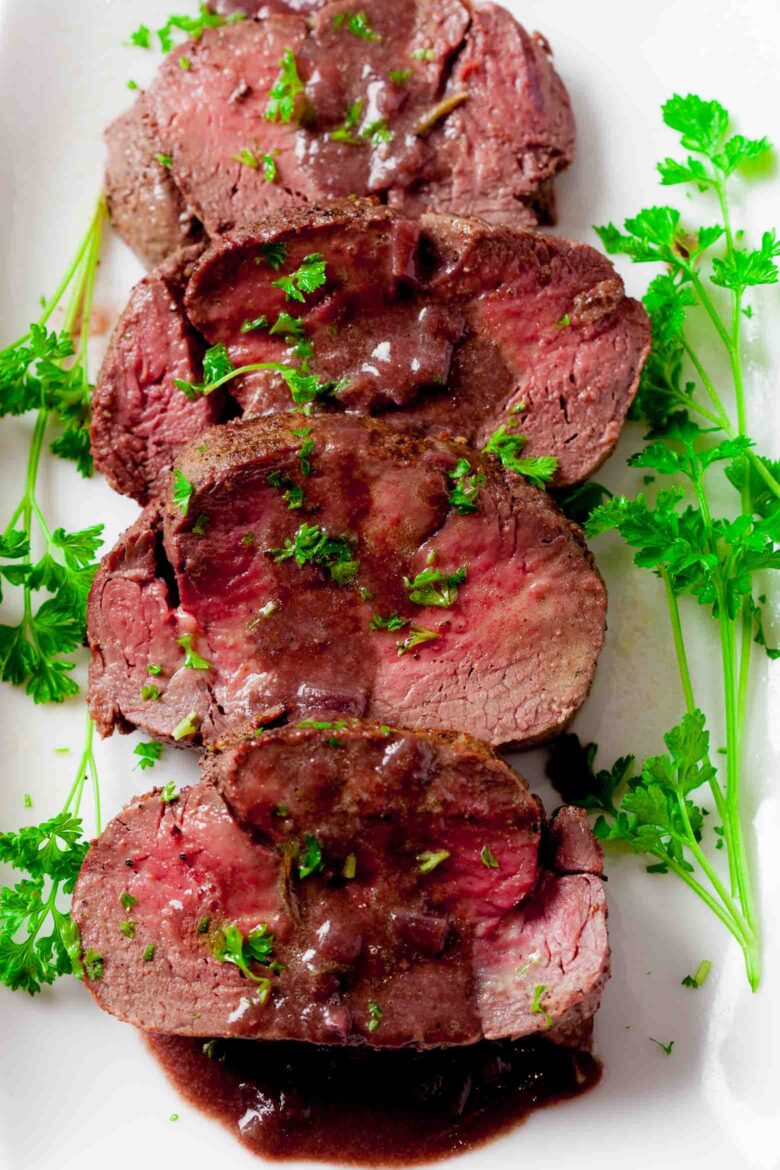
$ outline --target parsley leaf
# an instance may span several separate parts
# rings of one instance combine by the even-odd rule
[[[450,857],[450,851],[442,849],[437,851],[424,851],[417,855],[418,869],[421,874],[427,874],[431,872]]]
[[[417,574],[413,579],[404,577],[404,582],[410,601],[421,606],[433,606],[447,608],[455,604],[458,597],[458,586],[467,581],[467,571],[464,566],[452,573],[448,574],[436,569],[428,568]]]
[[[324,868],[324,863],[322,847],[318,840],[313,836],[306,834],[298,856],[298,876],[302,880],[316,873],[322,872]]]
[[[135,765],[135,769],[146,770],[153,767],[160,760],[163,750],[163,744],[156,741],[148,741],[137,745],[134,750],[134,754],[139,757],[139,762]]]
[[[541,488],[551,481],[557,468],[557,459],[551,456],[521,457],[519,453],[527,444],[526,436],[508,433],[505,426],[501,426],[490,438],[484,448],[485,452],[496,456],[504,467],[523,476],[534,486]]]
[[[273,281],[272,285],[283,290],[288,299],[304,302],[307,295],[315,291],[326,283],[326,264],[325,257],[320,253],[314,253],[305,257],[297,270],[290,275],[283,276]]]
[[[193,483],[189,481],[179,469],[175,469],[173,477],[173,492],[172,497],[174,505],[178,508],[182,516],[186,517],[188,513],[191,498],[194,491],[194,487]]]
[[[455,485],[448,498],[449,504],[459,513],[463,515],[474,513],[478,511],[478,501],[479,491],[486,481],[483,473],[473,473],[468,459],[460,458],[454,468],[448,472],[449,477],[455,480]]]
[[[345,29],[357,37],[372,42],[381,41],[382,37],[372,29],[368,24],[365,11],[340,12],[333,15],[333,27],[337,30]]]
[[[290,48],[284,50],[282,57],[279,63],[280,73],[269,92],[269,98],[266,108],[265,117],[268,121],[287,123],[291,122],[296,112],[297,100],[304,90],[304,86],[299,75],[295,58]]]
[[[292,558],[300,566],[315,564],[327,570],[335,584],[347,584],[353,581],[357,573],[358,566],[352,545],[346,538],[329,536],[321,526],[304,524],[299,527],[294,537],[286,539],[283,547],[268,550],[268,554],[276,564]]]
[[[396,643],[398,655],[399,657],[414,650],[419,646],[442,637],[439,633],[423,627],[412,625],[409,633],[403,640]]]

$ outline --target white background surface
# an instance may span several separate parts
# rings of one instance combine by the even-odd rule
[[[713,1170],[775,1170],[780,1164],[780,949],[776,905],[780,895],[778,765],[780,743],[779,662],[771,686],[766,663],[757,661],[745,773],[764,913],[765,969],[762,991],[750,996],[736,944],[675,879],[647,876],[637,858],[610,858],[608,887],[615,969],[596,1028],[597,1053],[606,1061],[603,1082],[589,1097],[537,1114],[522,1129],[464,1157],[461,1165],[499,1170],[553,1161],[556,1170],[679,1167]],[[716,97],[732,110],[738,130],[780,142],[777,69],[780,11],[776,0],[659,0],[652,3],[516,0],[508,5],[529,28],[545,32],[572,98],[579,128],[576,165],[558,182],[560,233],[596,243],[590,224],[622,219],[645,205],[685,198],[679,188],[665,193],[656,183],[654,162],[674,150],[674,138],[661,124],[659,106],[674,90]],[[9,342],[34,317],[40,294],[51,292],[85,227],[101,181],[103,125],[128,103],[127,78],[146,82],[160,56],[122,45],[133,28],[195,7],[184,0],[0,0],[0,341]],[[189,1170],[259,1164],[230,1135],[179,1100],[131,1030],[100,1012],[75,980],[64,980],[35,999],[0,991],[0,1169],[27,1170],[186,1165]],[[584,739],[598,739],[604,764],[623,752],[653,753],[683,708],[659,586],[650,575],[633,570],[620,542],[601,539],[595,551],[610,588],[609,636],[592,697],[574,727]],[[70,783],[82,738],[82,709],[77,701],[59,710],[41,709],[6,687],[1,690],[4,765],[0,797],[0,827],[7,829],[57,812]],[[70,529],[104,521],[109,543],[135,517],[136,506],[50,459],[44,466],[40,490],[47,515]],[[752,426],[767,454],[779,454],[777,387],[780,293],[776,287],[757,296],[748,373]],[[146,788],[150,774],[132,771],[134,739],[115,739],[98,747],[105,814],[111,817],[132,793]],[[98,288],[98,315],[112,322],[141,268],[117,240],[110,239]],[[29,428],[28,420],[3,420],[0,431],[3,516],[10,514],[21,491]],[[685,619],[702,630],[693,654],[701,699],[716,716],[719,681],[714,630],[687,605]],[[780,184],[775,176],[754,188],[735,218],[755,232],[780,223]],[[599,479],[634,492],[639,477],[624,466],[642,435],[634,425]],[[195,775],[195,760],[167,749],[152,778],[185,782]],[[521,771],[552,804],[539,751],[520,758]],[[710,980],[699,992],[683,989],[679,981],[705,957],[714,960]],[[620,266],[630,290],[640,296],[652,270]],[[648,1037],[676,1043],[668,1058]],[[33,796],[34,816],[22,807],[25,791]],[[71,756],[53,754],[67,744]]]

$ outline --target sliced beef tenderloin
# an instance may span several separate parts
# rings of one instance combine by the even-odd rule
[[[105,134],[108,155],[106,175],[106,197],[111,220],[118,233],[149,268],[159,264],[179,249],[198,242],[203,238],[203,229],[186,205],[168,167],[160,163],[158,147],[148,128],[146,98],[142,93],[131,109],[111,123]]]
[[[584,809],[572,806],[562,806],[552,817],[548,831],[547,847],[550,867],[562,874],[589,874],[601,875],[603,867],[603,849],[591,831],[587,814]]]
[[[459,437],[481,447],[499,426],[521,431],[527,440],[524,455],[557,457],[556,486],[570,485],[588,477],[614,448],[650,345],[649,324],[641,304],[625,297],[623,283],[607,259],[586,245],[450,216],[431,215],[414,222],[367,200],[273,215],[252,228],[228,234],[207,250],[189,282],[183,314],[209,344],[225,344],[235,366],[272,362],[289,367],[298,363],[288,329],[279,330],[280,313],[291,315],[313,351],[309,364],[321,379],[336,384],[328,406],[377,415],[404,428]],[[248,414],[288,409],[291,395],[282,373],[265,371],[245,375],[229,384],[229,392]],[[324,257],[326,284],[294,302],[278,284],[312,254]],[[144,348],[141,337],[127,339],[127,353],[140,361]],[[191,410],[184,394],[169,400],[170,411]],[[172,455],[178,447],[174,423]]]
[[[462,735],[418,733],[348,720],[329,726],[276,730],[250,742],[230,743],[206,761],[204,781],[165,804],[159,790],[135,801],[110,824],[88,853],[74,896],[73,911],[84,947],[102,956],[102,973],[87,981],[100,1006],[136,1026],[169,1034],[299,1040],[381,1047],[430,1046],[540,1033],[564,1043],[581,1044],[609,970],[605,898],[598,878],[559,877],[538,867],[543,811],[522,780],[485,746]]]
[[[307,416],[296,413],[235,422],[211,430],[182,453],[162,505],[152,505],[103,563],[91,591],[88,626],[92,653],[90,704],[102,733],[135,726],[188,745],[206,742],[242,721],[295,720],[323,706],[418,727],[460,728],[497,744],[531,744],[564,727],[587,696],[604,636],[606,591],[578,530],[544,494],[462,444],[410,435],[357,415]],[[450,500],[456,482],[476,489],[463,512]],[[201,664],[186,657],[188,639]]]
[[[184,203],[213,234],[299,202],[375,194],[416,212],[429,208],[483,214],[532,226],[551,217],[551,179],[572,160],[574,128],[568,97],[551,64],[545,41],[527,35],[507,12],[490,4],[473,7],[458,0],[365,0],[358,12],[350,2],[280,4],[275,1],[251,6],[260,19],[209,29],[185,47],[190,68],[181,69],[182,47],[177,47],[165,60],[143,100],[144,134],[151,133],[153,151],[172,158],[169,175]],[[136,178],[109,170],[109,187],[139,191],[161,178],[147,168],[143,148]],[[276,119],[265,115],[284,57],[289,107]]]
[[[330,0],[243,0],[216,0],[207,7],[221,15],[230,17],[241,13],[248,18],[259,19],[264,19],[272,15],[292,13],[298,14],[309,13],[325,5]]]
[[[197,380],[201,374],[204,344],[182,311],[183,289],[202,248],[195,246],[181,250],[143,279],[133,290],[129,303],[116,326],[97,381],[92,404],[91,438],[95,464],[115,489],[146,503],[161,478],[169,472],[174,452],[222,416],[224,397],[218,393],[190,401],[175,386],[174,379]]]

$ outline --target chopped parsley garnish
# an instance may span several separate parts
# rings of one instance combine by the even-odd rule
[[[357,859],[355,853],[349,853],[345,859],[342,871],[342,876],[347,880],[355,879],[357,866]]]
[[[407,83],[411,76],[412,71],[409,67],[402,69],[392,69],[388,71],[388,77],[393,83],[399,86],[403,86]]]
[[[126,82],[128,90],[135,91],[139,89],[138,83],[131,79]]]
[[[251,169],[259,170],[259,163],[257,158],[253,151],[247,147],[243,147],[238,153],[231,155],[231,160],[239,163]]]
[[[557,468],[557,458],[551,456],[521,457],[519,453],[527,444],[527,438],[521,434],[509,434],[505,427],[501,426],[490,438],[484,448],[484,452],[492,454],[501,462],[504,467],[523,476],[534,486],[542,488],[551,481]]]
[[[245,976],[256,984],[260,990],[259,1003],[265,1003],[271,990],[271,984],[268,978],[253,971],[248,964],[255,962],[266,967],[274,967],[273,954],[274,936],[266,924],[260,924],[252,930],[246,938],[235,924],[226,924],[218,932],[213,943],[212,952],[215,959],[235,965]]]
[[[161,803],[166,804],[172,803],[177,800],[179,795],[174,781],[170,781],[165,784],[160,793],[160,797]]]
[[[275,182],[278,176],[278,166],[274,157],[269,154],[263,154],[261,157],[263,173],[263,177],[265,181],[271,183]]]
[[[467,581],[467,571],[465,567],[461,567],[453,573],[448,574],[436,569],[428,568],[417,574],[414,579],[404,578],[404,584],[411,602],[421,606],[434,606],[449,609],[458,599],[458,586]]]
[[[211,669],[211,664],[197,653],[193,648],[192,643],[192,634],[183,634],[177,640],[178,645],[185,651],[184,667],[187,669],[200,670],[207,670]]]
[[[392,142],[395,136],[394,132],[389,129],[387,122],[383,119],[377,119],[363,127],[360,132],[360,137],[371,141],[373,145]]]
[[[348,105],[344,120],[341,125],[330,133],[331,140],[345,142],[351,145],[359,145],[359,138],[354,134],[359,126],[364,104],[363,99]]]
[[[137,899],[127,891],[124,891],[120,896],[119,901],[123,908],[128,912],[133,906],[137,905]]]
[[[434,49],[429,47],[421,47],[414,50],[411,55],[414,60],[431,61],[436,60],[436,54]]]
[[[483,848],[480,854],[481,863],[487,868],[492,869],[499,869],[499,863],[492,851],[490,845],[486,844]]]
[[[295,114],[297,97],[304,91],[304,86],[298,73],[295,57],[290,48],[284,50],[280,63],[280,73],[269,92],[269,98],[266,108],[265,117],[268,121],[287,123],[291,122]]]
[[[210,917],[206,915],[199,918],[196,928],[198,934],[204,934],[208,932],[210,924]]]
[[[90,947],[83,956],[83,966],[88,978],[93,981],[98,981],[102,979],[104,970],[103,960],[103,956]]]
[[[198,536],[205,536],[207,528],[211,518],[208,515],[200,513],[197,517],[191,529],[191,534]]]
[[[542,1014],[545,1019],[545,1027],[549,1030],[552,1026],[552,1020],[549,1014],[543,1006],[541,1001],[543,996],[548,989],[546,985],[536,985],[534,989],[532,1001],[530,1008],[530,1014]]]
[[[451,856],[449,850],[439,850],[437,851],[424,851],[417,855],[418,867],[420,873],[427,874],[431,872]]]
[[[147,673],[153,676],[159,676],[162,672],[162,665],[153,663],[147,665],[146,669]]]
[[[560,330],[567,328],[571,326],[571,317],[567,312],[555,323],[556,327]]]
[[[279,471],[274,471],[267,476],[267,482],[272,486],[283,491],[283,499],[290,510],[300,509],[304,502],[304,490],[291,479]]]
[[[305,327],[302,319],[294,317],[285,311],[282,311],[278,316],[276,321],[269,331],[270,335],[281,335],[288,339],[302,338],[305,334]]]
[[[322,872],[324,865],[322,848],[316,837],[306,834],[298,856],[297,866],[299,878],[302,880],[316,873]]]
[[[189,398],[193,400],[201,395],[208,395],[224,384],[247,373],[258,371],[272,371],[278,373],[285,381],[295,403],[304,406],[304,410],[316,399],[330,396],[342,387],[343,383],[321,382],[316,374],[309,374],[305,370],[275,362],[255,363],[235,369],[224,345],[220,344],[207,351],[204,361],[204,381],[200,383],[190,383],[180,379],[174,379],[175,386]]]
[[[196,712],[193,711],[182,719],[173,731],[173,739],[178,742],[182,739],[191,737],[195,735],[200,725],[200,719]]]
[[[346,538],[334,538],[318,525],[309,525],[304,523],[299,528],[293,538],[287,538],[283,547],[268,550],[268,554],[276,564],[292,558],[300,566],[315,564],[327,570],[332,580],[338,584],[348,584],[353,581],[357,573],[358,566],[351,543]]]
[[[185,71],[190,71],[192,65],[191,60],[187,55],[182,55],[179,59],[179,66]]]
[[[280,242],[269,242],[261,245],[260,250],[261,256],[257,258],[259,262],[262,258],[273,270],[278,271],[286,261],[287,253],[286,246]]]
[[[193,483],[189,481],[179,469],[175,469],[173,477],[173,502],[184,518],[187,514],[189,509],[190,501],[194,491],[194,487]]]
[[[671,1040],[667,1045],[651,1037],[649,1037],[653,1043],[657,1045],[667,1056],[671,1055],[672,1051],[675,1041]]]
[[[244,320],[239,331],[243,334],[260,329],[266,328],[268,325],[268,321],[266,315],[262,315],[256,318]]]
[[[153,961],[155,955],[156,949],[156,944],[148,944],[144,950],[142,958],[143,962],[149,962]]]
[[[244,12],[237,12],[225,17],[210,10],[205,4],[200,3],[198,16],[172,15],[156,32],[161,50],[166,54],[173,48],[175,35],[180,32],[187,38],[198,40],[206,29],[235,24],[247,18]],[[143,24],[130,35],[130,44],[146,49],[151,49],[151,29]],[[189,69],[190,64],[182,65],[189,58],[180,58],[179,63],[182,68]]]
[[[301,428],[291,432],[297,437],[301,437],[302,441],[298,449],[298,458],[302,476],[303,475],[307,477],[312,473],[312,465],[309,457],[315,449],[315,441],[310,435],[310,428]]]
[[[336,30],[344,29],[359,38],[372,42],[378,42],[383,38],[368,25],[365,11],[361,11],[342,12],[335,14],[333,18],[333,25]]]
[[[479,491],[486,481],[483,473],[473,473],[469,461],[462,457],[448,474],[455,481],[455,485],[448,498],[449,503],[459,513],[464,515],[477,512]]]
[[[427,642],[441,638],[440,634],[424,627],[412,626],[410,632],[406,638],[396,644],[397,648],[398,656],[402,656],[419,646]]]
[[[136,927],[134,921],[128,919],[120,922],[120,930],[121,934],[129,939],[134,939],[135,937]]]
[[[297,270],[289,275],[282,276],[272,282],[273,286],[283,290],[288,299],[304,303],[306,295],[315,291],[326,283],[326,261],[324,255],[320,253],[314,253],[305,257]]]
[[[157,152],[154,157],[159,164],[167,169],[171,169],[173,165],[173,160],[172,155],[160,152]]]
[[[135,766],[134,770],[141,769],[142,771],[153,767],[160,760],[163,750],[163,744],[156,741],[149,741],[137,744],[134,750],[134,754],[139,757],[139,761]]]
[[[369,625],[372,630],[395,631],[402,629],[409,624],[409,619],[402,618],[395,611],[386,617],[384,617],[378,613],[374,613],[371,618]]]
[[[379,1004],[375,1001],[368,1001],[368,1008],[369,1015],[368,1032],[375,1032],[380,1025],[384,1015],[383,1011]]]
[[[155,701],[161,699],[162,693],[156,685],[152,684],[145,684],[141,689],[141,697],[142,701]]]
[[[686,975],[681,982],[683,986],[688,988],[697,989],[703,985],[708,978],[712,965],[711,960],[703,960],[697,968],[696,972],[692,975]]]

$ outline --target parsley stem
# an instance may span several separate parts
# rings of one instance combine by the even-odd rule
[[[739,944],[742,949],[748,964],[748,954],[753,940],[746,934],[739,920],[735,920],[725,907],[686,869],[671,856],[662,850],[654,850],[653,853],[691,888],[723,923]]]
[[[718,412],[717,421],[721,428],[728,432],[731,428],[729,419],[721,400],[711,379],[704,368],[698,356],[683,334],[681,337],[682,344],[704,387],[716,408]]]
[[[660,574],[664,582],[675,648],[685,701],[688,712],[692,713],[696,708],[682,630],[678,603],[666,568],[662,566],[660,570]]]

